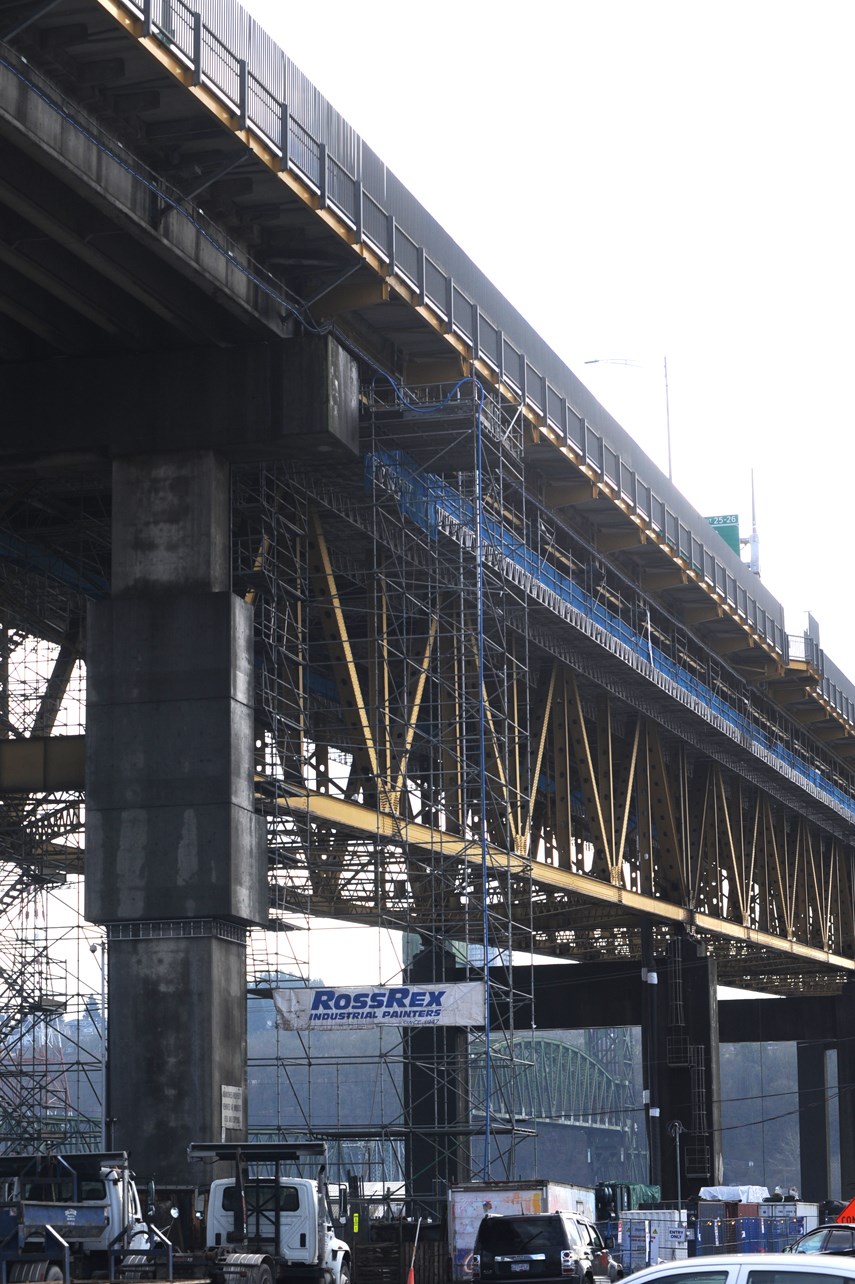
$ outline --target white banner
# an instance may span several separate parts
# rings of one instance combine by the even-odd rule
[[[278,1027],[287,1030],[395,1027],[418,1028],[429,1026],[484,1026],[486,1009],[485,986],[483,982],[457,983],[436,982],[423,985],[381,986],[342,988],[295,988],[273,990]]]

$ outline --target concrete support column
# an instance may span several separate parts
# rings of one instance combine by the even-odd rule
[[[659,1028],[661,1003],[658,964],[654,957],[652,927],[646,920],[641,926],[643,966],[641,970],[642,981],[640,1015],[642,1041],[644,1112],[649,1158],[649,1181],[655,1185],[661,1185],[662,1178],[661,1155],[662,1139],[661,1090],[657,1067],[660,1054]]]
[[[87,656],[87,744],[86,917],[108,926],[109,1006],[108,1145],[129,1150],[137,1176],[173,1185],[194,1184],[200,1175],[185,1157],[192,1140],[240,1140],[245,1134],[245,926],[265,919],[266,851],[263,822],[254,812],[253,654],[251,608],[229,592],[229,467],[209,452],[124,458],[113,466],[113,596],[90,610]]]
[[[826,1078],[826,1048],[822,1043],[797,1044],[797,1069],[799,1114],[800,1194],[803,1200],[819,1202],[829,1198],[829,1156],[827,1111],[828,1101]]]
[[[672,1201],[678,1198],[677,1142],[673,1132],[679,1131],[680,1162],[679,1189],[682,1198],[700,1185],[716,1185],[722,1182],[720,1087],[716,964],[698,941],[680,935],[672,939],[667,960],[657,960],[659,1001],[655,1085],[650,1099],[660,1112],[661,1166],[662,1199]]]
[[[413,1197],[420,1206],[434,1202],[439,1214],[445,1206],[448,1186],[469,1179],[467,1145],[464,1137],[468,1127],[468,1038],[466,1030],[445,1027],[404,1032],[405,1070],[404,1094],[406,1115],[413,1128],[408,1139],[407,1170],[411,1177]],[[455,957],[440,948],[427,948],[416,956],[407,970],[408,983],[435,983],[458,980]]]
[[[836,1010],[837,1043],[839,1132],[840,1138],[840,1196],[847,1201],[855,1196],[855,1038],[855,982],[847,981],[834,1001]]]

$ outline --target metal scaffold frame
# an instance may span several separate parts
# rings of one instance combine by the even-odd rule
[[[266,817],[270,860],[270,932],[254,932],[249,982],[261,991],[285,970],[311,982],[307,959],[285,968],[287,925],[346,920],[401,934],[401,965],[412,977],[486,977],[491,991],[490,1029],[483,1039],[431,1037],[389,1044],[377,1061],[377,1112],[368,1120],[388,1170],[415,1180],[511,1172],[526,1129],[509,1106],[533,1061],[520,1051],[533,1003],[514,981],[514,954],[639,962],[643,921],[661,958],[674,931],[691,932],[715,955],[721,980],[786,992],[838,992],[855,939],[855,898],[849,871],[851,776],[844,763],[701,641],[599,547],[573,503],[552,507],[518,406],[470,381],[401,391],[378,377],[361,388],[360,459],[295,453],[289,463],[235,466],[233,590],[255,607],[256,803]],[[88,601],[109,591],[109,478],[102,474],[70,507],[61,482],[39,483],[22,499],[9,491],[5,523],[28,538],[3,565],[3,836],[8,914],[82,873],[82,625]],[[8,1067],[31,1021],[61,1023],[38,1004],[58,992],[55,973],[83,974],[26,932],[9,929],[19,955],[5,959]],[[317,1044],[261,1056],[280,1071],[301,1111],[296,1121],[279,1090],[269,1128],[343,1129],[348,1106],[339,1082],[336,1110],[320,1121],[299,1063],[325,1061]],[[36,1087],[21,1086],[12,1137],[38,1140],[25,1100],[45,1099],[53,1069],[38,1070]],[[64,1045],[64,1074],[98,1080],[95,1021],[78,1055]],[[68,1134],[109,1126],[96,1091],[76,1120],[67,1094]],[[12,741],[27,742],[46,759],[15,782],[23,758],[4,755]],[[406,1114],[430,1140],[431,1154],[416,1153],[399,1130]],[[91,975],[65,984],[70,1007],[100,982]],[[55,932],[75,936],[76,910],[63,907]]]
[[[488,1127],[483,1101],[473,1101],[470,1064],[495,1048],[513,1065],[517,1005],[513,983],[513,954],[532,945],[522,906],[529,886],[518,865],[530,785],[527,735],[529,690],[523,594],[469,542],[469,546],[427,526],[387,493],[376,461],[395,439],[386,420],[400,417],[405,437],[418,422],[423,469],[450,468],[461,491],[496,515],[521,504],[521,450],[512,417],[468,381],[457,386],[399,390],[371,385],[363,391],[364,479],[349,469],[247,469],[235,474],[235,587],[256,605],[259,789],[267,819],[272,858],[273,918],[314,915],[369,921],[404,934],[406,974],[426,979],[481,977],[493,989],[486,963],[505,962],[507,980],[490,995],[491,1031],[468,1038],[435,1030],[405,1035],[382,1054],[390,1113],[384,1123],[400,1132],[406,1113],[432,1136],[434,1152],[426,1161],[405,1137],[403,1152],[410,1188],[436,1181],[431,1166],[460,1181],[496,1169],[509,1176],[514,1170],[515,1129]],[[298,1052],[316,1065],[323,1059],[323,1034]],[[266,956],[260,969],[265,978],[282,970]],[[479,1115],[485,1139],[461,1140],[476,1132]]]
[[[851,1005],[855,974],[855,692],[820,649],[818,625],[789,638],[781,605],[653,463],[265,33],[231,1],[151,0],[24,0],[5,49],[3,146],[18,180],[5,196],[12,276],[3,286],[7,419],[0,497],[0,1148],[101,1144],[154,1141],[174,1103],[141,1061],[107,1060],[105,940],[109,939],[115,1042],[128,1048],[154,1011],[159,1069],[183,1090],[183,1129],[323,1134],[338,1149],[335,1162],[372,1180],[403,1180],[427,1211],[453,1179],[521,1175],[539,1124],[570,1119],[609,1136],[609,1162],[636,1177],[662,1168],[654,1107],[637,1139],[629,1067],[639,1011],[645,1083],[673,1102],[686,1175],[713,1179],[720,1143],[716,983]],[[310,941],[346,922],[381,929],[398,954],[377,953],[376,983],[484,982],[486,1029],[418,1029],[340,1044],[272,1028],[271,992],[324,979]],[[626,1027],[593,1028],[613,1012],[592,1000],[581,1047],[565,1042],[582,1010],[581,980],[540,984],[525,960],[571,961],[598,986],[606,970]],[[250,935],[249,1120],[233,1111],[242,1095],[246,926],[268,916]],[[88,805],[88,908],[108,937],[82,922],[84,797]],[[90,660],[89,751],[84,761],[83,662]],[[196,969],[194,986],[176,985],[176,957]],[[231,581],[226,533],[230,469],[233,486]],[[212,1090],[194,1093],[197,1055]],[[212,999],[186,1005],[184,988]]]
[[[101,1082],[103,1066],[103,990],[99,1001],[91,992],[89,979],[79,979],[92,955],[80,931],[80,892],[82,799],[78,791],[47,789],[40,792],[5,796],[0,814],[0,994],[0,1148],[13,1151],[43,1148],[59,1141],[84,1148],[98,1148],[102,1131]],[[82,731],[82,666],[74,649],[0,624],[0,739],[39,739],[53,734],[71,736]]]

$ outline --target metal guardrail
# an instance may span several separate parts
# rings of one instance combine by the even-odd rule
[[[850,822],[855,824],[855,800],[824,777],[821,772],[766,733],[756,723],[664,653],[649,636],[639,633],[566,575],[530,549],[521,538],[494,518],[482,514],[480,525],[483,559],[544,605],[593,636],[634,668],[655,676],[662,689],[753,752],[757,756]],[[366,475],[392,493],[403,513],[435,538],[440,529],[468,549],[475,549],[477,522],[476,506],[440,477],[418,471],[401,451],[378,451],[366,458]]]
[[[295,173],[325,207],[332,209],[350,227],[359,243],[370,247],[433,313],[440,328],[459,336],[513,394],[543,420],[617,499],[643,518],[644,522],[711,591],[722,599],[782,657],[787,653],[783,626],[753,598],[737,578],[585,419],[565,393],[551,383],[427,252],[335,153],[325,137],[317,137],[293,115],[292,106],[223,41],[185,0],[118,0],[125,10],[142,21],[143,34],[159,39],[191,73],[191,84],[208,87],[233,117],[235,128],[250,130],[279,160],[280,170]],[[207,13],[236,44],[245,15],[235,0],[208,0]],[[330,133],[344,135],[344,124],[315,91],[314,113],[320,121],[325,112]],[[264,75],[286,81],[289,62],[279,49],[279,76],[274,76],[269,44]]]
[[[787,634],[787,653],[790,661],[801,661],[810,665],[820,677],[820,692],[824,700],[851,725],[855,725],[855,689],[852,684],[825,655],[816,639],[808,631],[797,635]]]

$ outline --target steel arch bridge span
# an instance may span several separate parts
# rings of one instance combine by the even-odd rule
[[[628,1105],[626,1085],[614,1076],[593,1056],[574,1045],[557,1038],[534,1034],[520,1034],[513,1037],[509,1046],[504,1042],[494,1051],[492,1065],[493,1091],[492,1118],[499,1121],[507,1119],[525,1123],[556,1123],[620,1133],[626,1130]],[[482,1054],[473,1060],[474,1101],[484,1101],[485,1068]],[[483,1110],[476,1107],[472,1114],[483,1116]]]

